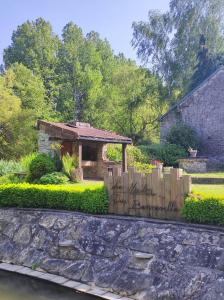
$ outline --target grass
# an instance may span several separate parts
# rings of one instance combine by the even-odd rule
[[[189,174],[187,175],[191,175],[193,177],[208,178],[224,178],[224,172],[212,172],[210,173],[195,173]]]
[[[214,198],[220,198],[224,199],[224,185],[208,185],[194,184],[192,187],[192,191],[193,193],[202,195],[204,197],[209,198],[207,197]]]

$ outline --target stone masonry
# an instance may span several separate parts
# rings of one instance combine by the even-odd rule
[[[104,288],[109,291],[140,300],[154,300],[158,299],[169,300],[189,299],[194,300],[224,300],[224,228],[217,228],[160,222],[141,219],[85,215],[80,213],[36,210],[0,209],[0,261],[35,268],[65,277],[69,279]]]
[[[195,130],[200,138],[201,144],[199,155],[210,157],[215,160],[213,161],[224,163],[224,134],[223,136],[224,128],[224,68],[218,70],[196,89],[182,99],[177,105],[161,118],[160,130],[161,138],[161,142],[164,142],[167,134],[173,125],[181,121],[190,126]]]

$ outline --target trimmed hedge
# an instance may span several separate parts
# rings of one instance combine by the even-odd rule
[[[108,197],[106,189],[103,185],[96,184],[86,185],[69,186],[49,185],[37,185],[25,183],[23,184],[12,184],[0,185],[0,207],[9,207],[32,208],[62,209],[66,210],[79,211],[89,213],[94,213],[103,214],[108,212]]]
[[[201,195],[190,194],[185,200],[184,208],[183,209],[182,213],[185,219],[190,222],[209,224],[211,224],[224,225],[224,196],[223,198],[215,197],[205,197]]]

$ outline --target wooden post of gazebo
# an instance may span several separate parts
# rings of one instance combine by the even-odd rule
[[[122,172],[127,172],[127,154],[126,147],[127,149],[127,144],[122,144]]]
[[[78,146],[78,163],[80,170],[82,167],[82,142],[79,141]]]

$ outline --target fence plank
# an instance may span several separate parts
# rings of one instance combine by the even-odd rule
[[[181,219],[181,210],[184,204],[184,199],[185,195],[191,192],[191,176],[182,176],[182,169],[170,169],[170,174],[168,173],[162,174],[161,169],[153,169],[151,174],[146,176],[140,173],[136,173],[134,168],[129,168],[127,173],[121,173],[121,170],[117,166],[113,168],[112,177],[109,173],[105,177],[105,184],[108,190],[110,202],[109,205],[109,212],[116,214],[158,218],[163,219]]]

